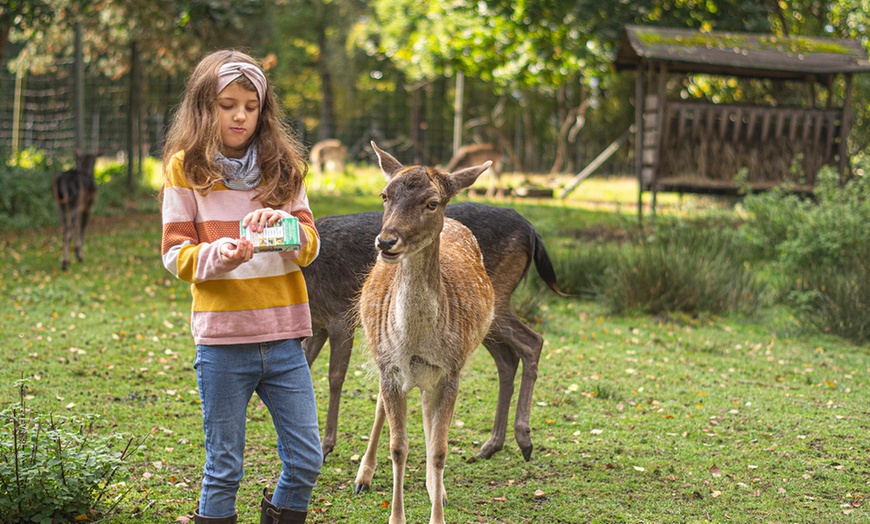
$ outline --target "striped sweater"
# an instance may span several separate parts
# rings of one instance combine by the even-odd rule
[[[162,208],[162,261],[167,270],[180,279],[191,283],[192,303],[191,328],[196,344],[217,345],[262,342],[311,336],[312,332],[306,285],[300,268],[310,264],[319,254],[320,241],[303,187],[295,200],[280,209],[281,213],[299,218],[301,247],[298,251],[258,253],[249,261],[232,270],[222,261],[219,250],[223,244],[236,242],[239,237],[239,221],[247,214],[264,206],[255,200],[256,190],[230,190],[220,184],[205,196],[190,188],[182,173],[183,153],[178,153],[171,160],[167,169]]]

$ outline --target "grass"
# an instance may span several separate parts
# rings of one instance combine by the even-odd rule
[[[534,450],[531,462],[525,462],[510,434],[504,449],[488,461],[468,461],[489,436],[498,382],[494,365],[485,350],[476,352],[466,367],[452,430],[445,479],[448,492],[447,521],[466,523],[686,522],[855,523],[867,520],[870,501],[870,407],[870,351],[801,325],[786,309],[766,308],[749,317],[614,316],[596,302],[545,295],[538,308],[535,327],[545,338],[531,417]],[[16,400],[13,380],[31,379],[31,407],[60,414],[100,413],[104,422],[99,431],[148,438],[129,461],[131,477],[115,491],[130,490],[117,512],[101,522],[173,522],[195,509],[203,457],[201,421],[192,362],[194,349],[188,326],[189,291],[162,268],[159,258],[160,216],[148,213],[96,219],[85,246],[85,262],[61,273],[58,229],[0,234],[0,378],[0,405]],[[377,385],[366,351],[355,351],[344,389],[336,450],[327,459],[312,501],[310,522],[387,522],[392,476],[383,440],[372,493],[353,495],[353,482],[370,427]],[[602,244],[607,238],[586,231],[618,232],[627,222],[617,211],[579,206],[577,202],[513,202],[514,206],[540,229],[550,249]],[[250,404],[246,472],[238,502],[240,521],[255,522],[263,487],[272,488],[279,468],[270,418],[256,396]],[[409,524],[429,521],[419,403],[409,402],[410,460],[405,490]],[[311,196],[316,216],[379,208],[377,195],[322,194]],[[312,368],[322,421],[328,399],[326,350]]]

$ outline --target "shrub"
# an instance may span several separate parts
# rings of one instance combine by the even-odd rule
[[[56,174],[71,167],[72,163],[65,166],[35,150],[25,150],[5,162],[0,162],[0,210],[0,228],[19,230],[59,226],[56,205],[51,194],[51,185]],[[131,202],[141,211],[155,212],[159,211],[155,188],[151,185],[159,166],[157,160],[148,158],[142,169],[149,180],[138,183],[131,196],[126,184],[127,176],[127,164],[98,164],[95,175],[98,186],[98,196],[94,215],[110,215],[128,212]]]
[[[836,171],[827,167],[818,174],[814,203],[779,191],[747,197],[745,204],[749,215],[742,230],[746,238],[757,245],[766,245],[764,252],[772,258],[781,280],[788,284],[783,294],[798,311],[805,324],[858,341],[866,341],[870,336],[870,313],[868,309],[870,290],[870,236],[865,223],[870,214],[870,176],[861,169],[856,170],[857,174],[841,187]]]
[[[825,332],[835,334],[858,343],[870,342],[870,260],[864,259],[855,262],[849,269],[832,272],[820,267],[814,271],[806,271],[802,277],[797,279],[795,288],[789,296],[791,303],[796,307],[803,322]]]
[[[694,314],[705,312],[717,314],[728,312],[753,313],[760,303],[759,297],[765,287],[749,270],[749,265],[741,259],[742,246],[734,235],[727,234],[720,230],[714,233],[692,224],[679,222],[672,226],[659,228],[656,235],[621,253],[613,262],[613,266],[600,292],[600,297],[614,312],[641,311],[652,314],[679,312]]]
[[[20,400],[3,411],[0,431],[0,521],[7,524],[71,522],[89,520],[108,511],[106,496],[113,487],[112,481],[124,473],[124,461],[131,449],[133,439],[125,441],[119,436],[99,437],[94,434],[94,426],[99,417],[92,415],[81,418],[46,416],[29,409],[26,404],[27,380],[21,380],[16,383]]]
[[[19,229],[40,228],[57,224],[57,213],[51,192],[51,184],[55,173],[42,166],[31,169],[13,165],[0,164],[0,185],[3,189],[0,193],[0,227],[7,229]]]

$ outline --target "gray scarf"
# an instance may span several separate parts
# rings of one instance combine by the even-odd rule
[[[224,183],[229,189],[238,190],[249,190],[257,187],[261,179],[261,175],[257,161],[257,150],[256,145],[251,144],[248,148],[242,158],[228,158],[218,152],[216,157],[216,161],[225,179]]]

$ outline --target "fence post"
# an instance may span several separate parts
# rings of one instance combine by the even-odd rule
[[[134,166],[135,160],[137,139],[139,103],[137,94],[138,88],[138,84],[139,55],[137,42],[133,41],[130,45],[131,57],[130,55],[129,92],[127,119],[127,185],[128,193],[132,195],[135,187],[135,176]]]
[[[21,119],[23,103],[23,84],[25,73],[20,69],[16,71],[15,80],[15,88],[13,106],[12,142],[12,151],[13,155],[19,152],[20,146],[21,123]]]
[[[80,21],[76,21],[74,28],[74,108],[75,133],[74,142],[76,150],[84,150],[84,66],[82,44],[82,25]]]

